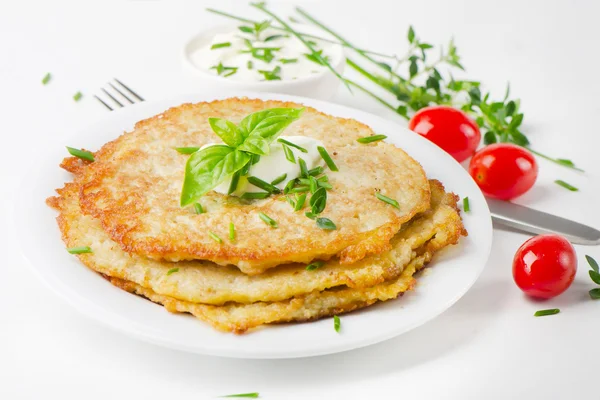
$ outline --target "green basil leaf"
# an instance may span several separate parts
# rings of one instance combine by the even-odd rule
[[[180,202],[182,207],[190,204],[194,202],[203,195],[221,183],[237,171],[243,168],[251,159],[250,155],[225,145],[214,145],[193,153],[188,160],[186,166],[184,182]]]
[[[245,139],[243,143],[238,147],[239,150],[261,155],[269,155],[269,144],[276,139],[278,135],[294,121],[298,119],[303,114],[304,108],[273,108],[254,113],[247,116],[240,122],[239,127]]]
[[[217,118],[208,118],[209,123],[213,131],[222,139],[225,144],[232,147],[236,147],[242,144],[244,140],[244,137],[237,126],[232,122],[225,119]]]

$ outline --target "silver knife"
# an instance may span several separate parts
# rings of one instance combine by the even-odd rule
[[[591,227],[563,218],[509,202],[486,198],[494,222],[530,233],[538,234],[543,233],[556,233],[562,235],[575,244],[590,245],[596,245],[600,244],[600,231]]]

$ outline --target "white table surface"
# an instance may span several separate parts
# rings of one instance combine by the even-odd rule
[[[150,99],[159,99],[170,94],[202,90],[203,84],[182,73],[179,55],[183,41],[196,31],[226,21],[202,11],[208,5],[242,14],[252,13],[243,2],[220,1],[208,3],[143,2],[94,4],[73,3],[7,4],[0,5],[0,138],[0,251],[3,256],[0,293],[0,399],[202,399],[230,393],[259,391],[264,399],[350,398],[397,399],[527,399],[598,398],[600,302],[590,300],[587,293],[594,285],[589,278],[584,253],[600,258],[600,248],[576,246],[580,264],[575,283],[562,297],[543,303],[528,300],[516,287],[511,276],[511,257],[527,235],[496,229],[491,259],[478,282],[456,305],[435,320],[396,339],[356,351],[315,358],[271,361],[234,360],[186,354],[133,340],[84,318],[44,286],[26,267],[14,239],[12,203],[18,200],[21,171],[37,161],[28,157],[29,149],[63,145],[62,137],[108,114],[91,96],[114,75]],[[573,160],[588,172],[582,175],[540,160],[540,176],[535,188],[518,201],[525,205],[600,227],[600,214],[597,207],[600,190],[599,144],[600,82],[598,75],[599,3],[591,1],[398,1],[380,2],[342,1],[303,2],[305,8],[360,44],[381,51],[403,53],[408,23],[414,25],[419,36],[433,43],[445,42],[453,35],[471,77],[481,79],[501,97],[505,83],[510,80],[513,93],[523,99],[527,133],[538,150]],[[340,89],[334,101],[391,118],[397,118],[369,99]],[[561,314],[545,318],[533,318],[535,309],[560,307]],[[574,194],[551,183],[559,177],[582,189]],[[51,84],[42,87],[40,81],[47,71],[53,73]],[[80,89],[85,95],[77,104],[70,97]],[[287,2],[273,5],[281,13],[291,8]]]

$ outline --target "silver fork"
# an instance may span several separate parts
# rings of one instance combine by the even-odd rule
[[[141,102],[146,101],[142,97],[131,89],[126,85],[116,78],[113,78],[115,85],[111,82],[107,83],[109,89],[101,88],[102,91],[110,100],[105,101],[97,95],[93,95],[100,103],[110,111],[113,111],[115,107],[121,108],[126,106],[123,104],[123,100],[119,100],[117,97],[124,99],[130,104],[134,104],[137,102]],[[112,90],[115,94],[114,95],[108,90]],[[123,93],[125,92],[129,94]]]

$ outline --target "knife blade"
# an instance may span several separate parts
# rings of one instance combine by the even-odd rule
[[[562,235],[575,244],[590,245],[596,245],[600,244],[600,231],[589,226],[560,217],[519,205],[510,202],[493,199],[486,199],[494,222],[530,233],[538,234],[543,233],[556,233]]]

